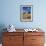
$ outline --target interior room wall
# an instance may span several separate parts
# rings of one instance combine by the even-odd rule
[[[45,32],[46,24],[46,20],[45,22],[46,18],[46,14],[45,11],[46,13],[46,8],[45,3],[46,5],[46,0],[42,1],[43,0],[0,0],[0,5],[1,3],[0,8],[0,26],[1,24],[6,26],[10,24],[12,24],[17,28],[28,28],[39,27],[44,29]],[[22,4],[32,4],[33,6],[33,21],[31,22],[21,22],[20,19],[20,5],[24,5]]]

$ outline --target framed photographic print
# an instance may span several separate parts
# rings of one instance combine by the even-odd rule
[[[20,8],[20,17],[21,21],[27,22],[31,22],[32,20],[32,5],[21,5]]]

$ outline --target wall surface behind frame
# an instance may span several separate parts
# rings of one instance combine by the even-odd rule
[[[43,29],[45,32],[46,30],[46,20],[45,22],[46,18],[46,7],[45,3],[46,5],[46,0],[42,1],[44,0],[0,0],[0,26],[2,23],[3,27],[5,25],[6,26],[10,24],[12,24],[17,28],[28,28],[39,27]],[[24,5],[22,4],[32,4],[33,6],[33,21],[31,22],[21,22],[20,19],[20,5]]]

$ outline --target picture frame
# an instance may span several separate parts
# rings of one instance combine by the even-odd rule
[[[32,5],[20,5],[20,20],[23,22],[31,22],[33,18],[31,17],[33,16],[32,13],[33,9],[32,11]]]

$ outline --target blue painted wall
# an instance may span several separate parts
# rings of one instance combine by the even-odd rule
[[[0,28],[2,26],[3,27],[8,26],[6,25],[12,24],[17,28],[30,28],[39,27],[43,29],[45,32],[46,30],[46,7],[45,3],[46,5],[46,0],[0,0]],[[20,19],[20,5],[24,5],[22,4],[32,4],[33,6],[33,21],[31,22],[21,22]]]

